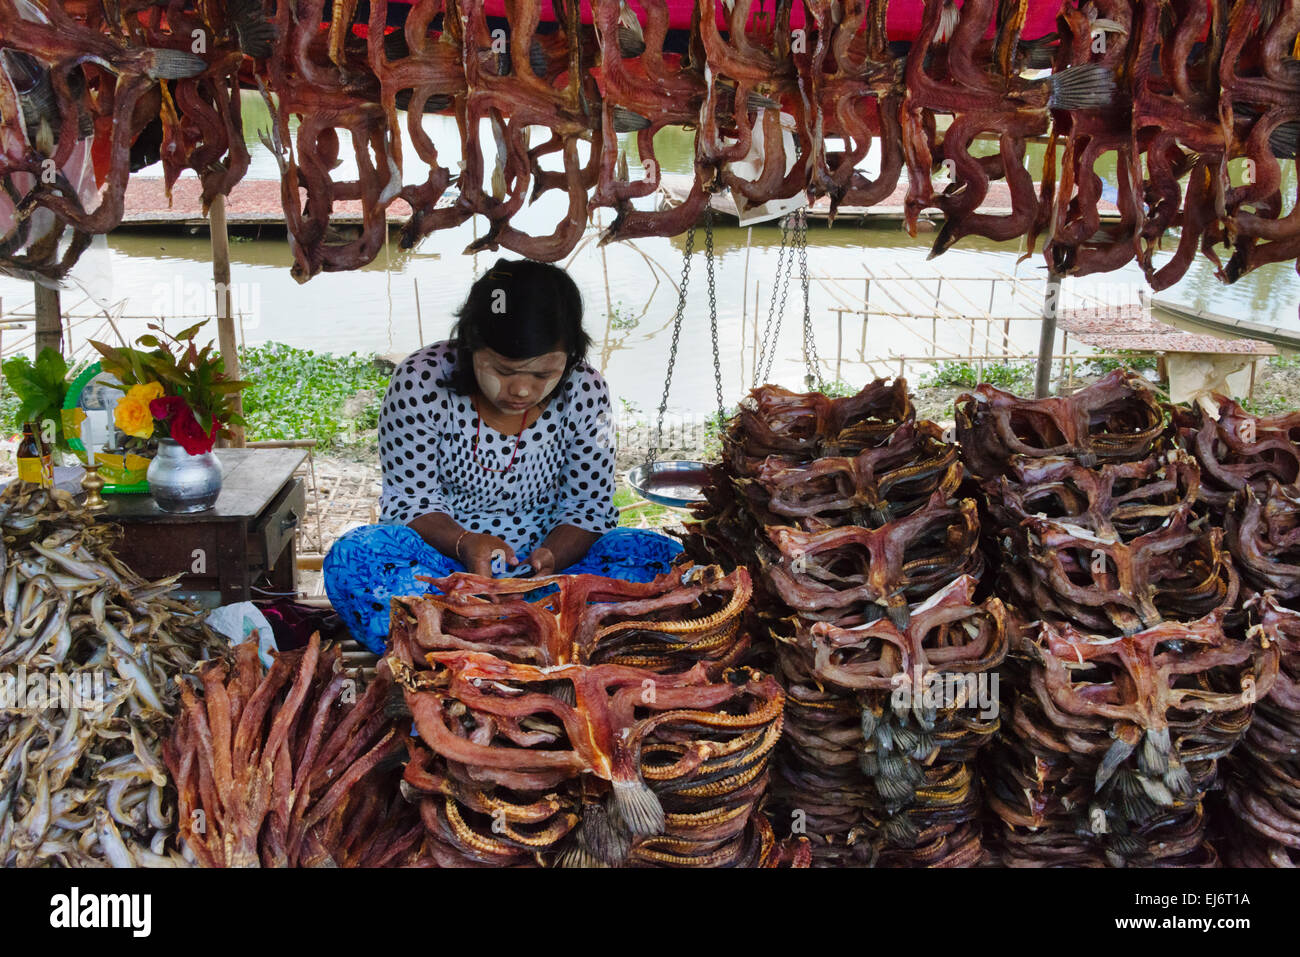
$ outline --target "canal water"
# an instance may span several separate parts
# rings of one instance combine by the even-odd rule
[[[1041,299],[1045,271],[1040,253],[1021,261],[1022,247],[967,239],[928,263],[932,232],[910,237],[899,225],[873,226],[812,221],[808,233],[809,312],[825,378],[839,378],[853,384],[898,372],[898,357],[1034,352],[1039,332],[1035,321],[1010,322],[1010,342],[1004,342],[1001,322],[986,323],[985,315],[1033,317]],[[290,277],[291,255],[282,229],[238,230],[231,236],[232,280],[246,344],[277,341],[322,351],[402,354],[446,336],[470,283],[494,263],[497,254],[463,255],[484,224],[474,221],[430,236],[412,251],[397,249],[397,232],[372,264],[353,272],[320,275],[301,285]],[[597,344],[591,361],[603,369],[623,410],[655,410],[664,387],[685,237],[644,239],[598,247],[593,224],[588,241],[565,262],[585,297],[586,325]],[[185,231],[122,230],[99,241],[76,270],[76,281],[62,296],[65,309],[81,317],[106,309],[126,338],[143,332],[147,316],[163,315],[178,328],[188,315],[210,312],[210,248],[205,229]],[[756,295],[758,329],[774,329],[770,380],[797,389],[804,385],[802,301],[796,265],[783,310],[770,308],[780,255],[780,228],[768,225],[715,229],[717,336],[724,398],[731,404],[753,383]],[[1218,282],[1208,261],[1199,257],[1186,277],[1158,298],[1256,322],[1299,328],[1300,280],[1292,263],[1266,267],[1228,287]],[[709,301],[699,230],[669,404],[674,414],[702,416],[716,407]],[[1109,275],[1065,282],[1063,306],[1135,301],[1144,285],[1140,269],[1132,265]],[[245,97],[246,140],[256,146],[249,178],[277,179],[276,161],[258,142],[257,131],[268,126],[265,108],[257,97]],[[656,140],[656,152],[665,172],[689,173],[692,153],[691,133],[666,129]],[[515,217],[517,227],[548,234],[566,210],[566,199],[553,191]],[[430,115],[424,125],[448,163],[458,157],[459,141],[453,119]],[[0,300],[7,314],[30,311],[31,284],[0,276]],[[114,338],[111,328],[97,317],[78,321],[71,334],[77,352],[87,337]],[[404,149],[407,182],[423,179],[424,169],[404,132]],[[337,179],[356,167],[344,135]],[[861,316],[831,309],[859,310],[867,297],[870,317],[864,330]],[[624,137],[631,169],[638,169],[634,138]],[[913,380],[929,366],[905,360],[906,372]],[[1283,196],[1295,196],[1293,168]],[[5,334],[6,352],[21,334]],[[599,221],[608,225],[612,213],[602,209]],[[936,311],[958,321],[930,319]]]

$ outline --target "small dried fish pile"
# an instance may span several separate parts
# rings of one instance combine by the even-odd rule
[[[971,760],[997,726],[996,711],[976,708],[979,691],[996,690],[996,670],[1008,648],[1002,604],[975,600],[976,585],[983,568],[976,502],[956,497],[963,477],[956,447],[930,422],[917,422],[903,380],[877,380],[853,397],[836,399],[764,386],[745,399],[724,440],[724,456],[687,535],[687,549],[694,559],[749,566],[756,579],[755,632],[769,636],[787,692],[787,734],[779,750],[775,795],[789,815],[793,834],[808,833],[817,863],[946,866],[972,865],[981,859],[978,789]]]
[[[206,662],[181,687],[181,708],[163,753],[178,792],[181,838],[199,864],[206,867],[387,866],[418,862],[423,828],[398,789],[402,734],[384,710],[392,679],[382,667],[362,694],[359,676],[342,670],[338,646],[323,649],[316,634],[304,650],[279,654],[264,674],[253,642],[236,646],[231,657]],[[201,697],[190,684],[202,684]]]
[[[1253,609],[1238,610],[1238,576],[1200,497],[1201,475],[1195,459],[1173,446],[1162,408],[1141,380],[1121,370],[1065,399],[1024,400],[985,385],[957,401],[957,426],[969,470],[981,481],[1001,562],[996,589],[1015,614],[1017,638],[1006,665],[1008,711],[998,740],[983,763],[990,805],[1000,820],[1004,864],[1214,864],[1217,858],[1205,838],[1203,798],[1216,779],[1217,763],[1245,733],[1255,695],[1271,684],[1277,669],[1276,641]]]
[[[185,604],[167,597],[175,581],[146,582],[118,561],[109,547],[113,529],[99,524],[65,492],[13,481],[0,495],[0,579],[4,585],[0,622],[0,866],[172,866],[185,864],[175,841],[176,809],[161,758],[161,738],[177,701],[171,678],[193,667],[196,661],[224,645]]]
[[[560,592],[533,604],[520,598],[537,583],[486,579],[462,573],[433,582],[444,594],[395,600],[389,661],[416,726],[402,789],[421,809],[433,858],[440,866],[774,866],[803,858],[799,846],[780,848],[759,806],[766,789],[768,760],[782,729],[783,694],[773,677],[731,664],[746,642],[738,627],[751,590],[744,570],[725,576],[716,568],[695,568],[683,580],[680,570],[641,585],[588,575],[556,578]]]

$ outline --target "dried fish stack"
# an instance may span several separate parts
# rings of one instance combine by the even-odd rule
[[[1256,866],[1291,866],[1300,856],[1300,764],[1295,757],[1300,744],[1300,694],[1295,690],[1300,664],[1295,636],[1300,635],[1300,555],[1296,548],[1296,530],[1300,522],[1300,413],[1256,417],[1228,398],[1215,394],[1174,415],[1181,441],[1199,461],[1204,485],[1203,495],[1214,523],[1225,527],[1227,544],[1241,575],[1243,599],[1257,594],[1258,611],[1281,650],[1280,674],[1270,694],[1261,697],[1247,738],[1228,760],[1224,800],[1216,802],[1220,848],[1229,864]]]
[[[1220,525],[1231,508],[1233,495],[1250,489],[1257,496],[1267,495],[1271,483],[1286,487],[1300,481],[1300,411],[1278,416],[1254,416],[1232,400],[1216,394],[1208,401],[1217,406],[1217,416],[1209,414],[1199,403],[1189,409],[1179,409],[1174,418],[1180,441],[1197,460],[1201,468],[1203,487],[1202,496]]]
[[[1026,401],[987,386],[957,401],[957,425],[968,467],[983,485],[1001,563],[996,589],[1014,611],[1018,639],[1007,662],[1006,721],[984,764],[990,806],[998,818],[1003,863],[1014,865],[1214,864],[1217,858],[1206,840],[1203,798],[1216,781],[1217,763],[1244,735],[1255,695],[1271,684],[1277,668],[1277,648],[1253,610],[1238,609],[1238,575],[1200,496],[1201,472],[1193,458],[1173,446],[1162,409],[1143,381],[1120,370],[1070,397]]]
[[[783,694],[773,678],[731,664],[747,642],[738,627],[751,588],[743,570],[724,577],[717,568],[695,568],[684,583],[680,572],[669,572],[643,585],[590,576],[556,578],[560,592],[533,604],[521,598],[536,582],[510,582],[460,574],[434,582],[443,595],[395,599],[390,662],[420,739],[406,742],[410,755],[402,789],[421,808],[434,860],[441,866],[742,866],[775,865],[789,849],[782,851],[759,807],[767,786],[767,760],[781,733]]]
[[[420,862],[423,833],[417,814],[399,795],[401,734],[385,711],[391,678],[383,667],[362,694],[359,675],[341,670],[341,653],[335,645],[323,651],[317,634],[302,651],[279,654],[265,674],[252,642],[235,647],[232,658],[205,662],[196,673],[202,696],[186,681],[181,684],[181,709],[163,752],[179,796],[180,832],[189,853],[205,867],[384,866]]]
[[[1254,716],[1242,742],[1225,761],[1224,796],[1216,806],[1220,835],[1219,847],[1228,866],[1294,867],[1300,864],[1300,614],[1282,606],[1269,594],[1255,598],[1262,627],[1280,652],[1279,672],[1271,689],[1261,689]]]
[[[0,579],[3,583],[3,608],[0,612],[0,866],[184,866],[176,839],[176,808],[161,757],[161,739],[177,704],[173,678],[225,644],[207,629],[189,607],[168,597],[175,580],[146,582],[118,561],[111,551],[112,528],[98,524],[64,492],[13,481],[0,495]]]
[[[1243,578],[1243,588],[1259,592],[1260,616],[1273,627],[1281,656],[1279,676],[1268,694],[1261,697],[1245,739],[1226,762],[1225,800],[1217,806],[1222,841],[1218,845],[1230,866],[1300,866],[1300,613],[1300,555],[1297,551],[1297,530],[1300,526],[1300,492],[1295,485],[1282,486],[1270,478],[1266,495],[1258,496],[1252,486],[1236,492],[1227,516],[1227,539]]]
[[[996,692],[996,670],[1006,652],[1006,625],[1001,603],[975,599],[982,567],[976,502],[956,497],[963,477],[956,449],[931,422],[917,422],[903,380],[878,380],[851,397],[836,399],[765,386],[744,401],[724,440],[724,456],[687,535],[687,551],[698,561],[714,560],[750,567],[756,581],[755,630],[772,638],[765,652],[775,654],[787,694],[787,733],[779,752],[775,792],[794,834],[808,833],[819,864],[972,865],[981,859],[978,790],[971,759],[997,726],[996,710],[976,707],[980,690]]]

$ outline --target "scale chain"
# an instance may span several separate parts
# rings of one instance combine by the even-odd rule
[[[718,423],[721,430],[725,417],[725,412],[722,381],[718,327],[716,294],[713,225],[713,209],[711,203],[706,209],[706,262],[712,342],[716,392],[718,407]]]
[[[679,291],[679,299],[673,321],[673,332],[669,359],[663,395],[658,410],[653,446],[648,448],[645,463],[647,467],[657,458],[662,445],[662,431],[675,364],[686,302],[696,228],[692,226],[688,231],[684,253],[682,275]]]
[[[820,361],[816,348],[811,319],[809,296],[810,286],[807,261],[807,224],[805,211],[801,209],[797,214],[799,218],[796,239],[800,260],[800,274],[803,298],[803,323],[805,362],[807,369],[806,382],[807,388],[811,391],[815,385],[818,391],[825,392],[825,386],[821,376]]]
[[[781,239],[771,298],[769,302],[769,310],[758,361],[755,368],[753,387],[756,388],[770,379],[770,370],[775,351],[775,341],[773,337],[773,315],[777,300],[777,291],[781,281],[783,264],[785,265],[786,289],[788,293],[788,276],[793,257],[786,263],[786,251],[790,225],[791,215],[787,215],[781,219]],[[776,316],[776,333],[779,337],[780,325],[784,310],[785,297],[781,296],[781,315]]]

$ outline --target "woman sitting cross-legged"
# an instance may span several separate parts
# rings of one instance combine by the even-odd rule
[[[683,548],[675,539],[647,530],[617,528],[618,513],[613,504],[615,439],[609,392],[603,376],[584,361],[591,341],[582,328],[582,299],[567,273],[547,263],[501,260],[472,286],[449,339],[418,350],[399,364],[382,404],[378,437],[383,467],[382,524],[357,528],[341,537],[325,557],[324,574],[328,596],[356,639],[374,652],[383,651],[388,634],[391,597],[429,593],[430,586],[415,576],[441,577],[464,570],[483,575],[597,574],[643,583],[668,570]]]

